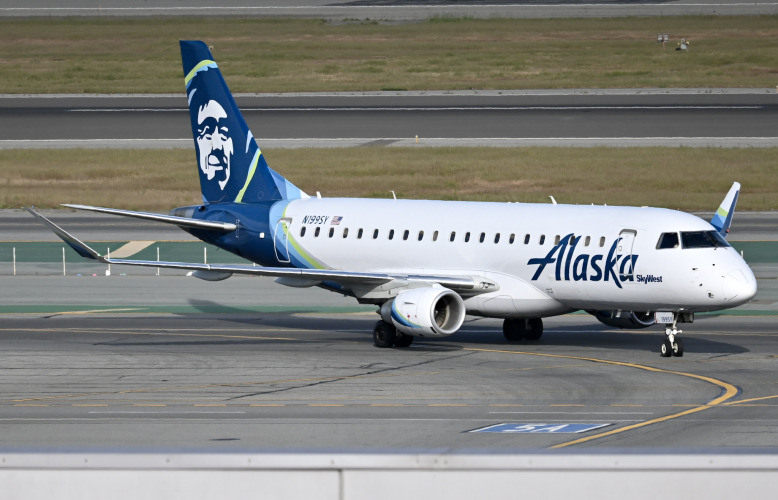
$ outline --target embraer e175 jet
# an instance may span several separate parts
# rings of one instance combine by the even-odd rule
[[[661,208],[383,199],[311,198],[267,165],[265,158],[245,122],[207,46],[199,41],[180,41],[180,45],[203,200],[200,205],[177,208],[168,215],[75,205],[67,207],[175,224],[198,238],[262,266],[205,264],[114,259],[103,256],[33,210],[29,211],[49,226],[81,256],[105,263],[191,270],[198,279],[221,280],[236,274],[275,277],[278,283],[293,287],[319,287],[354,297],[359,303],[376,305],[381,318],[373,330],[376,347],[408,347],[415,337],[440,337],[457,333],[467,314],[502,319],[504,336],[510,341],[541,338],[544,318],[584,309],[609,327],[644,328],[657,324],[666,325],[666,338],[661,345],[662,357],[684,354],[677,324],[692,321],[696,312],[726,309],[748,302],[756,293],[756,278],[742,258],[726,241],[740,186],[735,182],[710,224],[690,214]]]

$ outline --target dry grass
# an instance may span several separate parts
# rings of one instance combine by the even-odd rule
[[[520,20],[435,19],[417,24],[340,23],[336,25],[314,20],[160,19],[70,19],[0,20],[0,89],[6,93],[60,93],[181,92],[182,74],[177,39],[202,39],[214,47],[213,52],[235,92],[264,92],[408,89],[628,88],[633,87],[773,87],[778,79],[778,16],[746,17],[710,17]],[[692,39],[691,50],[683,54],[674,50],[674,42],[683,36]],[[656,39],[656,33],[669,32],[673,41],[664,51]]]
[[[775,174],[778,149],[616,148],[537,148],[374,148],[277,150],[267,153],[269,164],[305,191],[331,197],[390,197],[392,189],[402,198],[536,202],[547,203],[551,194],[561,203],[658,206],[686,210],[715,210],[733,181],[740,181],[744,187],[737,207],[742,210],[778,210],[778,178]],[[193,152],[187,150],[0,150],[0,208],[17,208],[23,206],[55,207],[61,203],[77,203],[164,212],[173,207],[197,203],[201,200]]]

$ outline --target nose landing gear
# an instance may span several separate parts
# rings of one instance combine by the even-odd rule
[[[660,348],[660,355],[663,357],[669,357],[671,356],[682,357],[684,353],[684,348],[682,340],[676,337],[683,331],[676,328],[677,323],[679,319],[679,314],[675,313],[673,316],[673,320],[672,324],[666,324],[666,329],[665,333],[667,338],[663,342]]]

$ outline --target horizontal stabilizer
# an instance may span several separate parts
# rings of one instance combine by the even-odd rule
[[[123,216],[131,217],[159,222],[172,224],[183,227],[225,232],[235,231],[237,228],[236,224],[214,221],[209,221],[169,215],[132,211],[117,209],[71,204],[63,204],[62,206],[75,209],[95,212]]]
[[[24,208],[30,213],[47,226],[75,251],[81,256],[86,258],[103,262],[107,262],[101,255],[81,241],[67,232],[57,225],[31,208]]]
[[[109,264],[172,269],[178,269],[194,271],[193,275],[203,279],[216,280],[224,279],[233,274],[239,274],[280,278],[284,281],[300,283],[305,282],[307,286],[328,282],[336,283],[349,287],[360,286],[375,287],[391,283],[390,287],[406,287],[413,284],[423,285],[438,285],[467,294],[480,294],[499,290],[499,284],[485,278],[476,276],[452,276],[395,274],[376,272],[354,272],[326,269],[304,269],[281,267],[260,267],[252,265],[230,264],[217,264],[159,261],[131,260],[105,257],[33,209],[25,209],[51,229],[82,257]],[[114,209],[97,209],[109,213],[113,213]],[[81,209],[81,205],[67,205]],[[130,212],[134,214],[143,214],[136,212]],[[83,207],[89,209],[97,207]]]

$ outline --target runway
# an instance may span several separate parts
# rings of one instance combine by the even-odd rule
[[[760,304],[720,316],[702,317],[685,328],[686,355],[682,358],[659,358],[662,329],[623,331],[605,328],[585,313],[547,319],[545,337],[538,343],[506,343],[498,321],[471,318],[455,336],[415,342],[409,349],[375,349],[370,331],[377,317],[371,308],[321,290],[293,290],[262,279],[234,278],[216,284],[183,277],[49,277],[3,278],[2,297],[5,307],[0,329],[0,427],[5,447],[146,450],[407,450],[631,449],[694,450],[778,447],[778,390],[774,378],[778,348],[775,314],[778,309],[778,286],[760,283]],[[581,434],[470,432],[503,423],[560,425],[577,423],[600,427]]]
[[[291,147],[461,145],[525,146],[529,145],[606,146],[660,145],[718,147],[774,147],[778,144],[774,124],[778,118],[778,97],[772,89],[706,89],[676,90],[644,89],[627,91],[613,90],[470,92],[411,92],[320,94],[272,94],[238,95],[236,100],[262,148]],[[0,100],[0,121],[14,124],[0,141],[0,148],[39,147],[66,147],[192,148],[192,141],[184,94],[178,95],[136,96],[3,96]]]
[[[388,22],[412,22],[431,17],[463,17],[488,18],[497,17],[520,18],[605,17],[641,16],[718,15],[762,15],[775,13],[777,4],[770,0],[740,1],[715,0],[702,3],[695,0],[631,2],[625,1],[550,0],[514,1],[508,0],[459,2],[450,0],[421,1],[417,0],[367,0],[345,1],[311,0],[232,0],[217,6],[203,0],[164,0],[155,2],[153,6],[138,0],[65,1],[47,0],[7,0],[0,9],[0,16],[10,17],[23,16],[110,16],[133,17],[158,16],[210,16],[295,17],[328,19],[334,21],[370,19]]]
[[[748,331],[738,327],[739,318],[716,318],[713,331],[687,337],[687,357],[663,362],[652,349],[659,335],[601,331],[582,317],[556,320],[539,346],[505,346],[495,327],[468,326],[456,339],[420,343],[408,350],[379,350],[371,346],[368,318],[345,319],[326,315],[287,316],[282,314],[253,317],[132,318],[70,317],[4,320],[3,332],[5,379],[0,417],[7,446],[43,447],[200,448],[213,445],[225,448],[473,449],[551,448],[574,440],[568,435],[488,436],[467,432],[503,422],[562,424],[571,422],[606,423],[609,431],[654,421],[648,425],[587,442],[577,446],[678,449],[777,446],[774,374],[775,342],[774,317],[749,321]],[[616,367],[607,361],[629,363]]]

